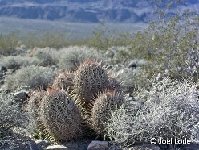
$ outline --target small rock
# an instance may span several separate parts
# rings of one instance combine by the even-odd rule
[[[58,67],[56,65],[51,65],[51,68],[54,72]]]
[[[109,142],[110,145],[108,150],[122,150],[122,148],[116,143],[111,142],[110,144]]]
[[[150,144],[145,144],[141,145],[137,145],[130,147],[132,148],[124,149],[125,150],[160,150],[159,146],[154,145]]]
[[[87,150],[108,150],[108,142],[106,141],[93,141],[88,145]]]
[[[20,108],[23,108],[23,106],[27,100],[28,99],[28,95],[26,91],[20,91],[15,93],[14,94],[14,101],[18,104]]]
[[[68,148],[67,150],[86,150],[91,141],[87,139],[83,139],[81,140],[77,140],[64,143],[62,144]]]
[[[147,61],[146,61],[142,59],[140,60],[134,60],[130,61],[129,65],[128,63],[128,68],[130,68],[135,69],[135,68],[143,66],[147,64]]]
[[[37,146],[39,149],[40,150],[46,149],[50,144],[49,141],[45,140],[37,140],[34,142],[38,145]]]
[[[67,148],[67,150],[81,150],[79,149],[83,150],[81,149],[83,146],[84,145],[78,145],[78,143],[74,142],[68,142],[65,144],[64,142],[64,144]],[[83,149],[84,150],[85,150],[85,148]],[[86,147],[87,149],[87,146]]]
[[[0,72],[6,72],[7,70],[5,66],[1,64],[0,65]]]
[[[32,140],[28,142],[27,145],[28,145],[30,150],[42,150],[40,149],[39,148],[35,142],[35,141]]]
[[[181,150],[199,150],[199,144],[196,143],[192,144],[182,145],[182,147],[178,149]]]
[[[45,149],[48,150],[68,150],[68,148],[62,145],[52,145],[50,146],[49,146]]]
[[[133,68],[134,70],[137,66],[136,62],[132,61],[131,61],[128,66],[128,68]]]
[[[0,64],[0,80],[3,79],[7,71],[6,67]]]
[[[28,96],[26,91],[20,91],[15,93],[14,94],[14,98],[17,100],[15,101],[24,102],[27,98]]]

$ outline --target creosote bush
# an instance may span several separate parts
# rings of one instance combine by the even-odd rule
[[[112,117],[109,121],[108,128],[107,127],[109,136],[113,138],[116,142],[124,144],[129,144],[143,142],[150,142],[150,139],[155,138],[163,137],[164,138],[177,138],[181,139],[186,138],[192,140],[199,140],[199,125],[198,127],[199,120],[198,116],[199,112],[199,99],[198,101],[199,92],[197,89],[195,84],[186,80],[183,82],[174,81],[168,78],[164,78],[163,80],[157,81],[152,82],[151,89],[147,90],[142,90],[135,95],[134,100],[130,100],[126,102],[126,107],[125,105],[121,108],[112,113]]]
[[[19,39],[17,37],[15,33],[11,33],[6,35],[1,34],[0,37],[0,55],[4,55],[6,56],[11,55],[16,52],[15,51],[15,50],[18,45],[18,43]]]
[[[54,77],[54,72],[50,68],[39,66],[29,66],[25,67],[16,71],[17,72],[13,74],[6,77],[6,81],[5,85],[7,89],[13,90],[19,87],[21,87],[29,89],[46,89],[49,84],[52,84]]]
[[[89,46],[89,47],[93,47],[99,50],[100,51],[105,51],[109,48],[113,46],[121,46],[125,45],[125,46],[130,44],[131,42],[131,38],[132,38],[130,34],[128,33],[120,33],[119,35],[114,33],[114,32],[118,32],[117,31],[109,29],[107,25],[102,23],[99,27],[97,27],[90,38],[86,39],[87,40],[83,43],[85,44]]]
[[[187,78],[187,79],[191,77],[194,82],[196,82],[198,75],[199,70],[198,61],[199,56],[198,51],[199,46],[198,43],[199,22],[197,18],[184,15],[185,16],[176,16],[169,19],[167,23],[163,20],[156,22],[151,23],[145,31],[136,33],[132,40],[131,44],[131,48],[128,49],[129,55],[127,56],[133,56],[133,59],[144,59],[152,62],[153,65],[146,68],[147,72],[151,74],[149,77],[156,73],[163,73],[166,71],[169,76],[176,79],[182,80],[183,78]]]
[[[29,35],[24,36],[21,38],[24,44],[27,45],[28,48],[36,48],[34,47],[44,48],[48,47],[53,48],[62,48],[68,46],[68,42],[64,34],[63,34],[59,32],[46,32],[41,35],[43,36],[38,36],[37,34],[33,33],[27,34]]]

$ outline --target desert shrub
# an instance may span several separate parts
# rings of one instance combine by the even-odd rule
[[[36,57],[39,61],[39,65],[42,66],[46,67],[47,66],[56,65],[58,63],[58,59],[59,59],[57,56],[57,51],[56,51],[53,49],[48,48],[44,48],[42,49],[36,49],[35,52],[34,57]]]
[[[59,57],[60,58],[59,63],[59,67],[63,69],[71,70],[73,71],[77,69],[81,63],[87,59],[93,59],[97,60],[102,59],[102,58],[99,52],[98,54],[95,49],[84,47],[68,47],[70,48],[65,48],[60,50],[59,53],[60,54]]]
[[[150,83],[148,78],[149,74],[145,69],[145,67],[137,67],[136,69],[126,68],[123,66],[121,67],[113,67],[110,72],[110,75],[114,78],[119,82],[122,89],[125,93],[127,93],[131,94],[139,88],[147,87],[150,86]]]
[[[108,49],[105,54],[108,56],[108,61],[109,63],[114,65],[119,64],[123,64],[129,61],[132,57],[130,51],[129,53],[129,49],[128,45],[123,45],[125,46],[115,47],[115,46]]]
[[[6,35],[1,34],[0,37],[0,55],[12,55],[15,51],[15,49],[18,45],[18,39],[15,33],[11,33]]]
[[[102,23],[95,29],[91,37],[90,37],[83,43],[90,47],[93,47],[99,50],[104,52],[106,51],[113,46],[126,46],[130,44],[131,42],[132,37],[131,36],[129,33],[120,33],[120,34],[115,30],[113,30],[109,29],[107,25],[103,23]]]
[[[21,67],[25,67],[31,65],[37,65],[39,62],[39,60],[33,57],[23,56],[4,56],[6,57],[2,57],[0,61],[1,62],[2,62],[7,69],[16,69],[14,70],[21,68]]]
[[[98,49],[99,50],[106,50],[108,49],[110,45],[109,43],[111,42],[111,38],[106,36],[106,34],[105,34],[107,30],[105,27],[104,29],[105,25],[104,27],[93,32],[93,34],[91,38],[89,39],[88,40],[88,44],[90,47],[94,47]]]
[[[36,89],[40,88],[42,89],[46,89],[48,85],[52,83],[54,78],[54,73],[52,70],[52,69],[40,66],[28,66],[21,69],[17,70],[15,74],[10,75],[6,77],[6,81],[5,85],[7,89],[13,90],[19,87],[21,87],[29,89]]]
[[[14,128],[21,127],[25,128],[25,126],[28,122],[28,118],[26,114],[22,113],[19,107],[15,102],[14,104],[14,96],[11,94],[7,94],[3,91],[0,91],[0,138],[1,138],[8,135],[9,130]]]
[[[186,138],[192,140],[199,140],[199,125],[198,127],[199,120],[198,116],[199,112],[199,102],[198,100],[199,92],[196,88],[196,85],[191,82],[186,81],[182,82],[174,81],[168,78],[164,78],[163,80],[153,82],[150,90],[143,90],[139,91],[133,99],[128,100],[124,106],[120,109],[112,113],[112,118],[109,120],[108,131],[109,136],[113,138],[116,142],[126,144],[130,144],[140,142],[149,142],[153,138],[157,139],[161,137],[170,139],[171,138],[175,138],[182,139]]]
[[[198,21],[196,18],[188,16],[189,17],[176,16],[170,19],[169,19],[167,23],[162,20],[158,22],[152,22],[149,26],[145,31],[136,33],[132,40],[131,44],[131,48],[128,49],[129,55],[135,59],[145,59],[152,62],[154,64],[150,67],[145,69],[152,74],[157,72],[164,73],[166,69],[166,71],[170,77],[178,79],[192,77],[194,81],[198,78],[198,63],[197,65],[198,59]]]
[[[27,35],[23,37],[22,38],[23,43],[29,48],[36,48],[34,47],[44,48],[48,47],[55,48],[62,48],[68,46],[68,42],[65,36],[64,35],[64,34],[57,32],[58,33],[52,32],[45,32],[45,33],[41,35],[43,36],[39,36],[33,33]]]
[[[123,68],[119,69],[118,71],[115,69],[112,70],[112,74],[111,76],[113,77],[120,83],[123,90],[124,91],[128,93],[133,92],[134,88],[135,90],[135,84],[137,83],[134,83],[138,80],[136,80],[136,76],[138,73],[137,69],[136,71],[126,68],[121,69]]]

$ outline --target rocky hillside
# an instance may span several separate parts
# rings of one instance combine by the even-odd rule
[[[13,17],[27,19],[33,19],[56,20],[63,20],[69,22],[128,22],[147,22],[152,16],[153,9],[154,3],[144,0],[103,0],[0,0],[0,16],[7,17]],[[180,4],[181,8],[185,8],[183,6],[195,8],[197,11],[199,0],[188,0],[184,4]],[[164,0],[165,1],[164,5],[169,0]],[[173,12],[168,12],[171,13]]]

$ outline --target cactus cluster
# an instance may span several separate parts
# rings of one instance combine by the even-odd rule
[[[103,69],[101,63],[91,60],[87,60],[80,65],[76,71],[72,72],[65,72],[59,73],[52,86],[48,88],[46,94],[41,94],[34,98],[33,101],[30,97],[29,103],[29,107],[33,107],[36,120],[39,120],[45,128],[56,140],[61,141],[65,141],[75,139],[82,136],[88,135],[98,135],[102,136],[105,132],[106,125],[103,123],[106,123],[110,117],[111,112],[118,108],[123,104],[124,98],[120,85],[115,79],[108,76],[107,71]]]

